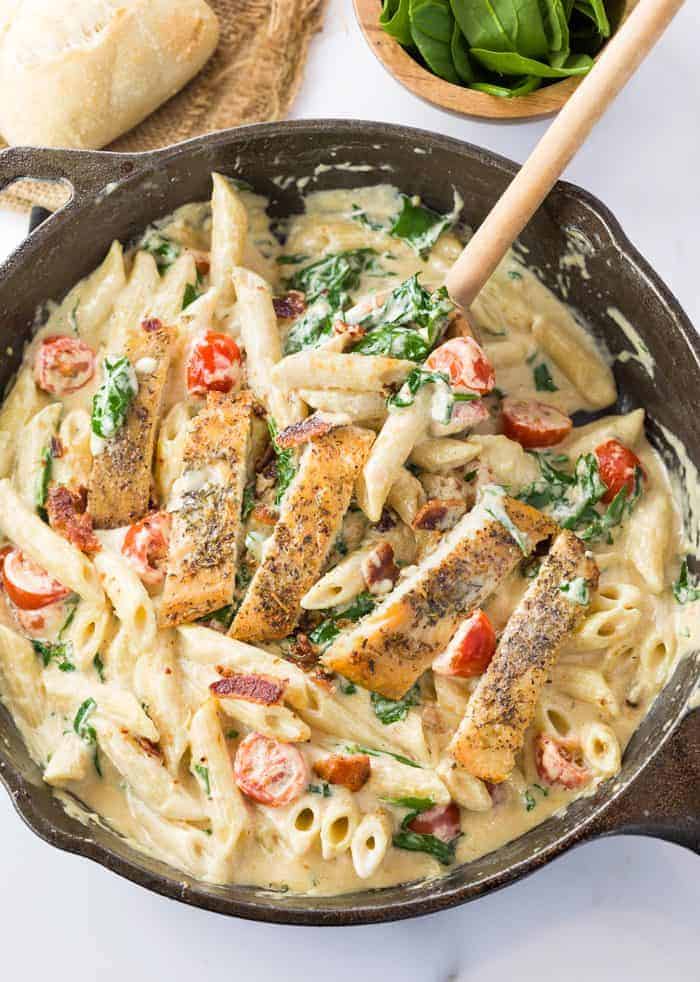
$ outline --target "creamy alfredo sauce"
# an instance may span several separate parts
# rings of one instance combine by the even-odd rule
[[[697,641],[697,605],[679,606],[671,591],[682,549],[679,517],[664,466],[644,437],[642,410],[577,428],[548,457],[570,471],[578,457],[613,437],[635,451],[645,472],[643,492],[632,513],[612,530],[611,540],[590,543],[602,576],[585,623],[564,647],[541,698],[515,770],[504,784],[490,788],[485,811],[462,808],[455,862],[467,862],[502,845],[561,810],[577,795],[591,793],[619,767],[619,755],[678,661]],[[55,785],[141,849],[199,877],[323,895],[441,875],[445,868],[430,855],[391,846],[371,877],[360,881],[349,849],[324,860],[317,835],[299,856],[290,845],[290,822],[302,833],[339,800],[350,797],[353,820],[381,808],[396,832],[407,811],[368,784],[353,795],[311,776],[306,810],[274,809],[245,800],[246,826],[230,861],[216,865],[203,776],[192,768],[185,748],[177,786],[202,805],[201,816],[191,821],[164,817],[102,750],[97,739],[99,770],[90,762],[75,779],[55,780]],[[429,497],[463,497],[471,507],[477,488],[495,482],[515,494],[542,478],[537,459],[500,433],[500,394],[551,405],[565,413],[606,408],[617,395],[608,362],[576,319],[513,254],[507,256],[472,311],[501,393],[489,397],[490,419],[458,437],[474,447],[471,462],[451,472],[415,471]],[[353,301],[390,290],[417,272],[425,288],[437,289],[462,248],[458,236],[445,230],[425,258],[387,230],[402,205],[396,188],[384,186],[309,194],[305,212],[288,220],[284,246],[271,232],[263,198],[242,192],[250,223],[243,264],[269,280],[276,295],[284,292],[284,281],[314,260],[351,249],[374,248],[377,260],[366,267],[352,290]],[[397,722],[383,724],[365,691],[333,682],[339,717],[348,720],[347,732],[328,733],[311,725],[311,741],[300,746],[307,763],[356,743],[397,754],[419,766],[403,766],[404,796],[426,794],[420,788],[441,786],[433,769],[462,717],[477,680],[433,676],[429,671],[420,683],[420,700]],[[212,224],[210,205],[188,204],[157,226],[158,242],[174,244],[171,258],[182,265],[189,252],[204,272],[189,276],[198,299],[177,315],[178,345],[168,378],[154,477],[159,507],[166,507],[187,489],[178,483],[178,435],[202,404],[186,394],[185,363],[192,332],[208,326],[241,337],[237,305],[221,309],[209,290],[208,263]],[[18,382],[33,409],[27,425],[55,399],[37,390],[30,371],[40,339],[52,334],[84,337],[102,356],[121,351],[127,326],[108,316],[115,299],[96,317],[87,306],[96,303],[94,283],[84,281],[57,307],[30,346]],[[98,667],[88,664],[64,673],[61,689],[93,694],[99,707],[101,684],[128,691],[149,710],[139,679],[142,651],[125,639],[118,617],[109,610]],[[532,742],[539,731],[576,745],[590,722],[601,722],[613,733],[611,745],[582,754],[590,776],[584,789],[572,790],[544,782],[536,767]],[[74,487],[87,484],[91,462],[88,415],[100,371],[85,387],[63,397],[55,424],[65,452],[54,461],[52,478]],[[41,718],[32,726],[2,688],[35,761],[45,768],[74,728],[76,709],[84,700],[47,696]],[[175,667],[185,712],[181,732],[169,736],[187,742],[187,724],[202,699],[197,664],[179,649],[175,631],[160,631],[157,642]],[[20,463],[20,425],[11,398],[2,413],[4,469],[26,500],[27,465]],[[52,641],[72,638],[66,605],[42,627],[27,623],[3,596],[2,623],[16,633]],[[484,608],[499,633],[528,585],[533,568],[522,565]],[[329,566],[357,548],[372,529],[355,507],[344,519],[341,548],[332,550]],[[244,564],[254,570],[270,528],[252,516],[247,521]],[[434,545],[434,536],[414,537],[394,514],[395,526],[411,540],[408,563],[419,561]],[[249,726],[226,718],[224,729],[231,758]],[[104,551],[121,555],[126,529],[98,533]],[[105,292],[120,276],[119,262],[103,268]],[[290,643],[263,646],[283,659],[290,655]],[[270,501],[270,489],[258,484],[261,501]],[[135,259],[134,250],[125,257],[127,277]],[[395,758],[371,756],[373,767]],[[157,606],[160,586],[150,587],[150,595]],[[54,659],[42,673],[60,672]],[[264,428],[254,439],[263,447]],[[82,738],[75,732],[76,754]]]

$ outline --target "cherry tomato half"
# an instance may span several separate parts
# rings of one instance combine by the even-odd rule
[[[601,479],[608,489],[603,498],[604,503],[610,503],[623,488],[627,489],[628,497],[634,492],[637,467],[641,470],[641,463],[638,457],[629,449],[615,439],[611,439],[595,448],[594,452],[598,462],[598,466]]]
[[[167,558],[170,526],[170,517],[166,512],[160,511],[146,516],[130,527],[125,536],[122,548],[122,552],[143,582],[149,585],[157,585],[165,578],[165,563]]]
[[[208,391],[229,392],[239,384],[241,372],[241,352],[233,339],[225,334],[208,331],[195,341],[191,349],[187,365],[187,388],[190,395],[205,396]]]
[[[438,655],[432,666],[433,671],[439,674],[467,678],[483,674],[491,660],[496,648],[496,635],[490,619],[481,609],[477,609],[461,624],[445,651]]]
[[[536,401],[523,401],[506,398],[502,404],[504,434],[527,449],[553,446],[565,438],[572,429],[572,420],[555,408]]]
[[[299,798],[309,781],[308,768],[302,755],[294,745],[281,742],[253,731],[241,742],[237,750],[234,763],[234,775],[237,785],[247,796],[260,803],[273,807],[288,805]]]
[[[587,767],[576,759],[578,749],[577,745],[570,741],[559,741],[541,732],[537,737],[535,743],[535,759],[538,776],[549,785],[557,784],[569,790],[580,788],[589,782],[591,775]]]
[[[453,841],[461,832],[460,813],[458,807],[453,801],[446,805],[438,805],[417,815],[409,824],[408,828],[413,832],[431,835],[447,843]]]
[[[80,389],[93,377],[95,368],[95,353],[86,343],[78,339],[64,336],[51,336],[42,340],[36,354],[34,369],[35,380],[38,386],[45,391],[60,396]]]
[[[13,548],[3,557],[2,568],[2,577],[5,589],[10,600],[19,608],[26,611],[36,610],[63,599],[69,595],[71,591],[55,580],[42,568],[18,549]]]
[[[459,337],[446,341],[431,353],[426,362],[426,369],[442,372],[449,377],[451,385],[459,389],[465,389],[483,395],[489,393],[495,385],[495,373],[490,361],[481,347],[472,337]]]

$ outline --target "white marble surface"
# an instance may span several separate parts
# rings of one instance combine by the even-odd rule
[[[5,872],[0,889],[0,942],[4,978],[34,981],[49,975],[60,982],[78,978],[108,982],[149,979],[266,982],[273,979],[346,982],[384,982],[388,979],[416,982],[539,980],[550,975],[572,982],[658,981],[695,982],[700,978],[698,927],[700,862],[690,854],[668,844],[636,838],[613,839],[584,846],[522,883],[463,908],[413,922],[359,929],[300,929],[248,924],[193,910],[147,893],[86,861],[54,851],[22,826],[5,795],[0,793],[0,855]],[[593,135],[567,175],[610,205],[632,239],[669,284],[696,323],[700,323],[696,234],[700,213],[700,140],[697,38],[700,34],[700,3],[690,0],[666,38]],[[326,29],[315,42],[295,117],[341,116],[394,121],[451,134],[522,161],[544,128],[544,122],[501,126],[453,117],[419,102],[386,75],[362,41],[348,0],[331,0]],[[26,219],[0,212],[0,257],[10,251],[23,235]]]

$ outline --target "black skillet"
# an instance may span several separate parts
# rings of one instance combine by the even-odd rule
[[[390,182],[425,199],[433,208],[449,211],[453,184],[463,193],[467,223],[479,225],[511,179],[517,165],[471,145],[405,127],[357,121],[318,120],[253,126],[213,134],[156,152],[137,155],[14,148],[0,154],[0,189],[21,176],[66,181],[74,195],[64,209],[42,223],[0,268],[0,310],[3,338],[0,383],[5,384],[16,370],[38,306],[49,298],[58,298],[100,262],[113,238],[128,242],[150,222],[186,202],[208,198],[212,169],[244,178],[271,200],[271,214],[282,217],[301,208],[297,184],[282,179],[311,177],[306,190]],[[8,715],[0,708],[0,776],[21,816],[39,836],[62,849],[83,855],[151,890],[208,910],[257,920],[309,925],[351,925],[413,917],[460,904],[506,885],[535,870],[573,846],[609,834],[651,834],[700,852],[700,713],[687,708],[700,674],[697,657],[682,662],[626,750],[620,775],[600,786],[595,796],[574,802],[563,817],[554,817],[498,851],[452,871],[442,879],[329,898],[303,898],[253,888],[209,886],[136,852],[110,831],[71,819],[41,779]],[[590,244],[587,278],[568,270],[568,300],[616,355],[630,345],[605,310],[615,305],[640,332],[657,366],[652,379],[636,359],[614,363],[622,410],[643,406],[649,412],[648,436],[683,481],[682,468],[658,423],[682,439],[695,466],[700,466],[700,343],[681,306],[627,239],[609,210],[582,189],[560,182],[520,238],[530,262],[556,294],[561,292],[559,261],[567,246],[567,230],[576,229]]]

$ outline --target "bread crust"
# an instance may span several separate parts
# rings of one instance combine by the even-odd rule
[[[23,0],[8,19],[0,40],[0,88],[4,94],[0,106],[0,132],[9,144],[89,148],[101,148],[140,122],[185,85],[207,61],[218,44],[219,26],[215,15],[205,0],[74,0],[70,5],[42,0]]]

